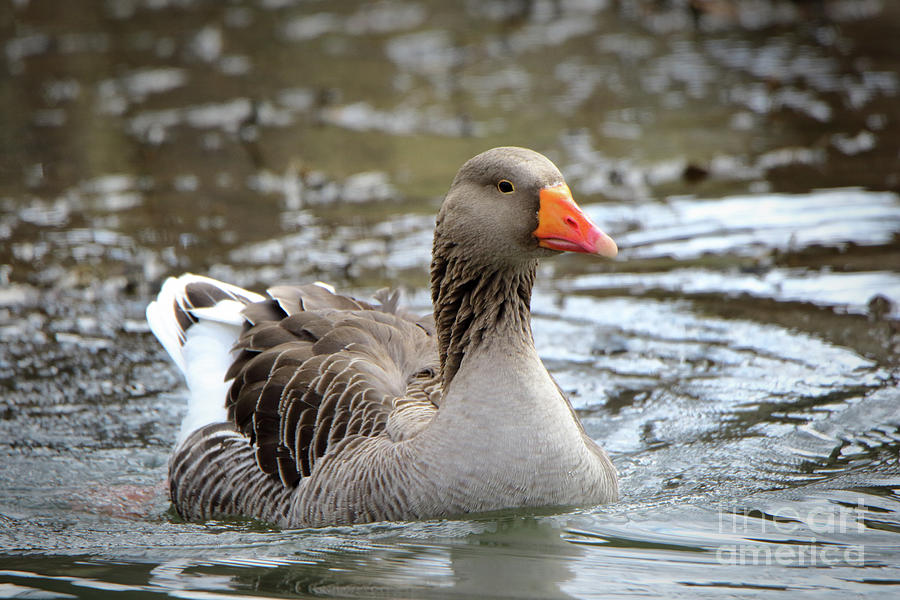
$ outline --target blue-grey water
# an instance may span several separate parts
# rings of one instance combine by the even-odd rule
[[[900,5],[886,0],[717,0],[395,1],[11,0],[0,9],[0,598],[141,597],[650,598],[888,598],[900,593],[900,17]],[[143,321],[143,309],[166,276],[189,270],[260,290],[271,282],[325,280],[363,296],[387,284],[404,289],[407,304],[428,311],[427,272],[434,213],[459,163],[478,152],[501,143],[531,146],[557,161],[586,212],[618,241],[622,252],[614,262],[569,255],[542,264],[533,304],[535,337],[540,353],[596,440],[608,449],[622,477],[621,502],[577,511],[506,512],[454,519],[285,532],[253,521],[184,523],[166,499],[166,463],[184,408],[185,388]]]

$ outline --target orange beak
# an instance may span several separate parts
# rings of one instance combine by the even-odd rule
[[[616,257],[618,250],[616,243],[595,225],[590,220],[575,203],[568,186],[564,183],[540,189],[540,205],[538,213],[538,226],[532,234],[539,240],[539,246],[560,251],[568,251],[593,254],[611,258]]]

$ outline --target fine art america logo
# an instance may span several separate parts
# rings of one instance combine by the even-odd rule
[[[862,518],[867,509],[862,499],[857,499],[857,506],[817,507],[804,512],[788,507],[780,508],[777,516],[754,510],[719,511],[719,534],[737,534],[747,542],[720,545],[716,550],[716,559],[720,564],[741,565],[824,566],[850,565],[857,566],[863,565],[865,560],[865,545],[821,540],[815,536],[832,537],[863,532],[867,529]]]

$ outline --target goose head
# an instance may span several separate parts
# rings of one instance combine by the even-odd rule
[[[576,204],[560,171],[551,161],[539,153],[520,147],[499,147],[484,152],[470,159],[461,167],[453,181],[438,214],[435,236],[435,251],[449,252],[472,263],[513,264],[533,260],[567,251],[613,257],[617,254],[617,247],[614,241],[591,221]]]

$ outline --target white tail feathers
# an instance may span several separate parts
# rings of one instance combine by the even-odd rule
[[[186,341],[182,348],[185,367],[183,371],[190,394],[188,411],[183,420],[179,434],[179,442],[197,429],[208,424],[227,421],[225,402],[230,383],[225,381],[225,375],[234,359],[231,349],[241,332],[241,327],[212,321],[201,321],[189,328]]]
[[[188,411],[182,423],[177,443],[182,441],[193,431],[205,425],[227,420],[225,400],[230,384],[225,381],[225,376],[234,359],[232,349],[242,330],[244,321],[242,311],[246,304],[264,300],[263,296],[210,278],[189,274],[166,280],[156,300],[147,305],[146,316],[151,330],[183,373],[190,392]]]

